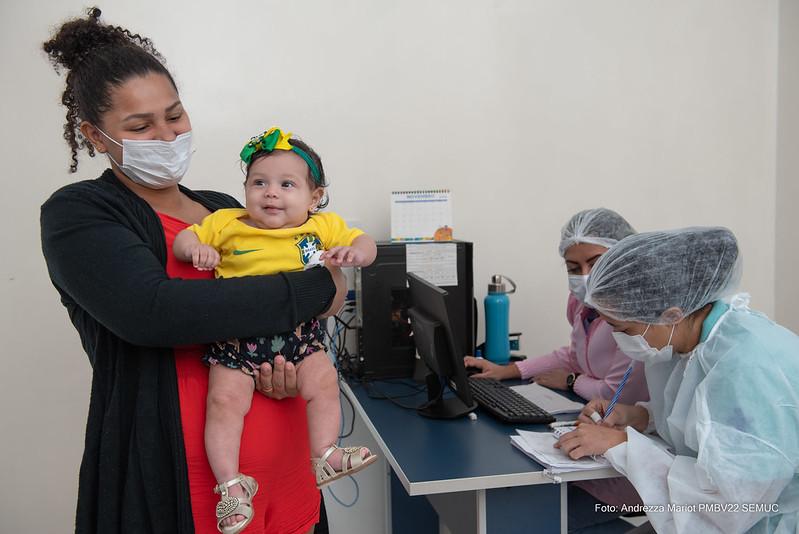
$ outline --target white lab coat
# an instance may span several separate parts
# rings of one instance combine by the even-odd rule
[[[628,441],[610,449],[605,455],[616,469],[627,476],[642,498],[650,520],[658,533],[799,533],[799,337],[748,308],[748,295],[737,295],[731,299],[711,330],[690,355],[677,355],[667,361],[647,363],[646,373],[651,399],[647,407],[658,434],[673,450],[673,454],[632,428],[627,429]]]

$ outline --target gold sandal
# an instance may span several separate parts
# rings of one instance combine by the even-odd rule
[[[372,463],[377,459],[377,455],[370,452],[367,448],[361,446],[340,448],[334,444],[327,448],[323,455],[319,458],[312,458],[312,463],[316,478],[317,487],[320,488],[342,477],[351,475],[363,469]],[[326,461],[338,448],[343,451],[341,462],[341,470],[337,471]],[[368,453],[364,458],[361,454],[364,450]]]
[[[242,531],[252,520],[254,513],[254,509],[252,503],[252,499],[257,492],[258,488],[258,483],[251,477],[239,473],[237,476],[214,487],[214,493],[222,495],[216,506],[217,528],[222,534],[236,534]],[[230,496],[227,489],[238,484],[242,486],[245,495],[241,497]],[[236,515],[240,515],[246,518],[230,526],[223,526],[222,521],[229,517]]]

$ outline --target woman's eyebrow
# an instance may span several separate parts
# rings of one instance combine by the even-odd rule
[[[146,119],[151,118],[155,115],[152,113],[136,113],[138,114],[133,114],[129,115],[122,120],[124,121],[122,122],[127,121],[134,119]]]
[[[122,121],[127,121],[133,119],[147,119],[155,117],[153,113],[138,113],[136,114],[132,114],[125,117]],[[166,108],[165,107],[165,112],[168,113],[176,108],[182,104],[180,100],[178,100]]]

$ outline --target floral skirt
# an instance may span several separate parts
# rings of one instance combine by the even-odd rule
[[[287,362],[298,363],[308,356],[318,351],[325,351],[324,338],[325,333],[317,319],[313,319],[300,325],[293,331],[282,334],[266,337],[258,337],[234,339],[212,343],[206,351],[203,357],[203,362],[210,365],[220,364],[233,369],[240,369],[249,375],[254,367],[265,363],[273,364],[275,356],[283,356]]]

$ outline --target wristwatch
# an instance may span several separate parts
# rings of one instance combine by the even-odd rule
[[[569,373],[571,374],[567,375],[566,381],[567,387],[569,391],[574,392],[574,385],[577,379],[580,375],[581,374],[575,373]]]

